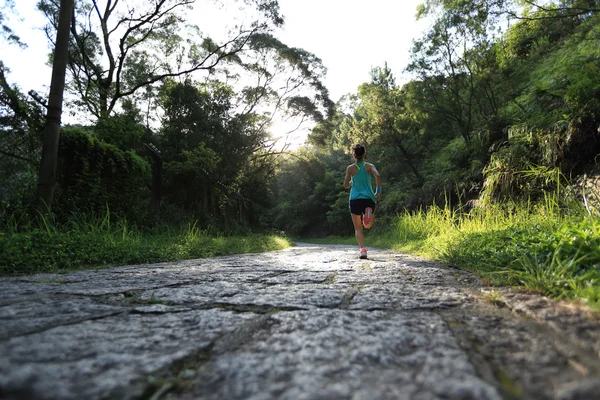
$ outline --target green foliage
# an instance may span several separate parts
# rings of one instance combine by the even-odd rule
[[[69,218],[71,213],[88,213],[92,215],[102,215],[108,207],[115,214],[135,222],[141,222],[146,218],[149,201],[150,170],[148,162],[130,151],[122,151],[113,146],[96,140],[83,130],[76,128],[66,128],[61,131],[55,208],[58,218],[63,221]]]
[[[387,65],[372,69],[371,79],[358,87],[358,94],[341,100],[336,106],[336,114],[317,125],[308,140],[319,149],[318,159],[323,160],[337,152],[347,153],[354,143],[361,142],[368,147],[368,160],[376,164],[383,177],[383,198],[378,205],[378,219],[390,220],[400,213],[448,203],[456,210],[469,200],[482,199],[488,208],[512,202],[540,202],[559,213],[571,215],[571,208],[579,209],[579,201],[570,196],[570,180],[593,166],[600,151],[600,97],[599,62],[599,19],[597,3],[567,1],[538,7],[529,2],[476,0],[427,0],[418,9],[418,18],[432,18],[432,23],[422,37],[414,40],[410,64],[407,68],[411,81],[400,87]],[[344,235],[343,214],[344,197],[338,185],[337,196],[327,197],[329,203],[308,203],[293,195],[279,197],[281,229],[288,220],[302,220],[308,209],[318,210],[317,221],[341,222],[320,229],[322,233]],[[304,186],[298,193],[316,193],[327,176],[314,176],[312,186]],[[343,165],[323,163],[327,171],[343,171]],[[304,232],[306,227],[292,224],[295,233]],[[509,25],[503,24],[507,16],[518,17]],[[289,180],[287,171],[282,169],[283,182]]]
[[[352,225],[348,210],[348,194],[343,188],[343,182],[345,174],[345,168],[350,162],[348,155],[340,151],[326,152],[312,148],[304,150],[295,157],[283,161],[279,169],[273,189],[276,206],[272,213],[273,223],[275,227],[292,235],[317,236],[339,232],[348,233],[352,231]]]
[[[370,244],[416,253],[442,261],[458,267],[476,272],[498,284],[518,285],[538,291],[544,294],[561,298],[580,299],[600,306],[600,217],[585,215],[582,210],[565,217],[558,213],[550,201],[535,206],[515,203],[472,210],[470,214],[462,214],[448,207],[431,206],[427,211],[408,212],[398,216],[392,230],[369,238]]]
[[[275,235],[257,234],[238,236],[224,236],[199,229],[193,224],[180,228],[158,227],[148,231],[143,231],[123,220],[112,221],[108,212],[102,218],[92,219],[82,216],[72,219],[69,224],[59,227],[50,224],[46,230],[31,230],[21,233],[11,230],[0,233],[0,275],[26,274],[44,272],[64,272],[77,269],[108,266],[158,262],[210,257],[222,255],[259,252],[283,249],[291,245],[287,238]]]
[[[498,198],[512,198],[519,187],[523,187],[517,179],[518,173],[530,167],[532,163],[529,159],[530,154],[528,150],[527,143],[523,138],[517,138],[507,147],[502,148],[497,152],[493,154],[488,165],[485,168],[484,173],[486,177],[484,186],[483,197],[488,201]],[[523,193],[526,196],[530,193]]]
[[[243,64],[239,57],[245,51],[252,53],[247,45],[253,35],[268,32],[272,27],[281,25],[283,20],[279,13],[278,1],[245,1],[243,7],[257,10],[258,14],[247,13],[257,18],[247,23],[254,29],[238,27],[238,31],[226,32],[221,43],[202,33],[200,28],[186,21],[185,15],[192,7],[193,1],[181,0],[162,1],[154,5],[142,3],[132,8],[118,1],[105,9],[88,0],[79,0],[75,12],[71,34],[68,90],[77,96],[73,104],[100,119],[109,117],[123,99],[142,100],[140,94],[144,89],[151,89],[154,83],[177,76],[184,76],[194,71],[211,70],[220,64],[235,63]],[[37,7],[48,19],[46,30],[48,37],[55,37],[54,33],[57,28],[58,3],[48,0],[40,0]],[[147,94],[146,102],[156,94],[149,90]],[[129,29],[117,29],[125,25]]]
[[[527,116],[530,124],[543,128],[550,127],[559,122],[585,116],[596,116],[598,108],[598,98],[597,93],[600,86],[600,80],[597,73],[599,69],[598,60],[600,53],[598,46],[600,30],[600,15],[578,26],[574,33],[548,47],[538,50],[541,54],[537,56],[530,56],[524,66],[530,70],[530,85],[521,96],[517,97],[516,102],[528,112]],[[548,42],[547,36],[542,36],[542,43]],[[543,24],[548,27],[556,24]],[[567,34],[563,32],[563,37]]]
[[[139,110],[135,109],[132,103],[126,100],[124,103],[125,107],[123,113],[104,118],[98,121],[93,130],[96,137],[105,143],[109,143],[124,151],[135,149],[141,147],[141,140],[148,129],[141,124],[141,118]]]
[[[230,86],[214,81],[203,84],[188,81],[181,83],[166,81],[161,94],[161,104],[165,111],[159,142],[165,162],[164,175],[164,195],[169,205],[181,208],[193,216],[202,216],[202,227],[216,224],[230,230],[233,219],[256,226],[257,221],[254,217],[254,200],[258,203],[265,202],[264,193],[247,182],[251,181],[263,183],[271,173],[271,168],[254,168],[261,163],[261,158],[269,158],[262,150],[267,139],[267,134],[261,127],[264,123],[261,117],[252,113],[238,114],[234,108],[234,92]]]
[[[26,209],[33,203],[37,181],[37,171],[41,149],[41,134],[43,127],[43,112],[41,106],[28,98],[18,88],[7,81],[6,74],[7,70],[0,60],[0,212],[5,211],[9,213],[26,213]]]
[[[500,230],[479,232],[465,235],[453,244],[454,248],[444,254],[447,261],[459,266],[486,273],[497,282],[517,285],[540,291],[546,295],[571,298],[582,298],[597,304],[600,299],[600,237],[599,233],[600,219],[593,217],[547,220],[538,217],[527,224],[519,223],[508,226]]]
[[[417,85],[421,90],[419,106],[435,120],[443,123],[444,128],[450,128],[464,139],[468,146],[480,125],[484,125],[486,120],[497,117],[498,109],[494,87],[499,81],[496,74],[491,73],[495,66],[495,60],[490,51],[495,33],[496,17],[502,2],[491,2],[483,0],[461,1],[429,0],[419,11],[419,16],[428,15],[436,17],[432,25],[422,38],[414,40],[411,55],[411,62],[406,69],[418,77]]]
[[[552,192],[559,194],[562,188],[569,186],[569,181],[561,171],[562,163],[565,157],[565,144],[560,133],[555,132],[518,130],[511,130],[511,136],[498,151],[493,154],[484,170],[485,179],[484,186],[481,196],[484,201],[501,201],[507,198],[515,200],[536,200],[544,197],[545,193]],[[570,201],[564,197],[560,199]]]
[[[599,90],[600,78],[594,71],[598,70],[599,49],[599,15],[593,13],[585,16],[553,18],[554,23],[550,24],[544,19],[525,20],[515,25],[509,30],[503,50],[499,52],[500,63],[511,85],[506,85],[504,113],[513,123],[507,131],[510,137],[507,147],[514,147],[495,157],[504,160],[509,152],[518,156],[512,160],[523,170],[531,164],[549,168],[558,168],[565,174],[578,174],[588,168],[600,151],[598,125],[600,118]],[[544,12],[540,12],[535,18],[544,18]],[[512,190],[519,190],[517,185]]]
[[[5,0],[0,8],[0,39],[4,40],[10,44],[15,44],[21,47],[27,46],[21,41],[19,36],[15,34],[11,27],[7,23],[7,17],[11,14],[15,13],[15,5],[14,0]]]
[[[472,197],[478,193],[481,186],[482,177],[481,173],[484,157],[479,149],[475,148],[475,139],[469,147],[462,138],[456,138],[450,141],[428,160],[424,167],[427,179],[422,188],[421,194],[429,199],[440,199],[446,196],[450,193],[459,197]]]
[[[345,191],[337,192],[337,198],[333,199],[333,193],[330,193],[327,199],[329,202],[329,211],[327,211],[327,232],[338,234],[346,234],[353,231],[353,227],[350,221],[349,210],[349,194]],[[339,182],[335,182],[336,185],[339,185]]]

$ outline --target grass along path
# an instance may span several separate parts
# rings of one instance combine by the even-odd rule
[[[448,208],[431,207],[427,212],[406,213],[397,217],[390,226],[367,234],[367,245],[373,247],[388,248],[407,253],[416,254],[474,272],[490,280],[492,284],[524,287],[552,297],[580,300],[600,308],[600,217],[578,212],[567,212],[548,203],[537,206],[507,207],[492,206],[474,210],[469,214],[460,214]],[[334,238],[318,240],[306,240],[315,243],[333,243],[356,244],[355,238]]]
[[[225,236],[201,230],[192,225],[181,229],[166,228],[149,231],[141,231],[122,222],[115,225],[107,224],[95,224],[71,227],[68,231],[60,231],[55,229],[33,230],[26,232],[0,232],[0,275],[29,274],[43,272],[63,272],[80,269],[144,263],[151,263],[209,257],[224,255],[260,252],[284,249],[292,245],[288,239],[282,236],[261,234],[252,234],[241,236]]]

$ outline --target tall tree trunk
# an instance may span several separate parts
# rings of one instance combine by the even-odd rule
[[[74,0],[61,0],[57,34],[48,107],[43,139],[43,145],[38,184],[38,208],[42,213],[51,212],[58,154],[58,148],[66,70],[68,58],[68,50],[70,31],[70,26],[74,8]]]

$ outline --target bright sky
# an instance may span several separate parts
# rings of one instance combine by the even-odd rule
[[[368,81],[371,68],[382,65],[386,62],[395,74],[398,83],[402,82],[402,71],[408,62],[411,41],[419,36],[426,27],[424,21],[415,22],[416,7],[423,0],[312,0],[279,0],[281,12],[285,17],[285,27],[275,35],[289,46],[302,48],[320,57],[329,71],[324,81],[334,102],[347,93],[355,93],[359,85]],[[8,81],[17,83],[23,92],[33,89],[43,95],[47,94],[50,82],[51,70],[46,64],[48,47],[45,35],[40,28],[44,25],[44,19],[36,9],[37,0],[18,0],[16,6],[21,22],[11,19],[10,25],[28,46],[26,50],[0,43],[0,58],[11,71]],[[281,125],[276,125],[274,129],[286,129]],[[1,7],[5,0],[0,0]],[[302,140],[301,136],[294,140]]]
[[[279,0],[280,6],[286,22],[280,37],[283,42],[291,46],[300,47],[317,55],[328,69],[328,74],[325,81],[333,100],[337,101],[344,94],[356,92],[359,85],[369,81],[371,67],[383,66],[386,61],[400,83],[402,70],[408,65],[409,51],[412,40],[419,37],[425,27],[423,22],[415,21],[416,8],[424,0]]]

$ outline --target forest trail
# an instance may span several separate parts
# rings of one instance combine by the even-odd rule
[[[370,249],[369,260],[359,260],[356,246],[300,244],[293,248],[276,252],[58,274],[46,274],[0,279],[0,398],[13,399],[359,399],[573,399],[600,400],[600,319],[584,310],[554,302],[533,294],[486,287],[472,274],[388,250]]]

